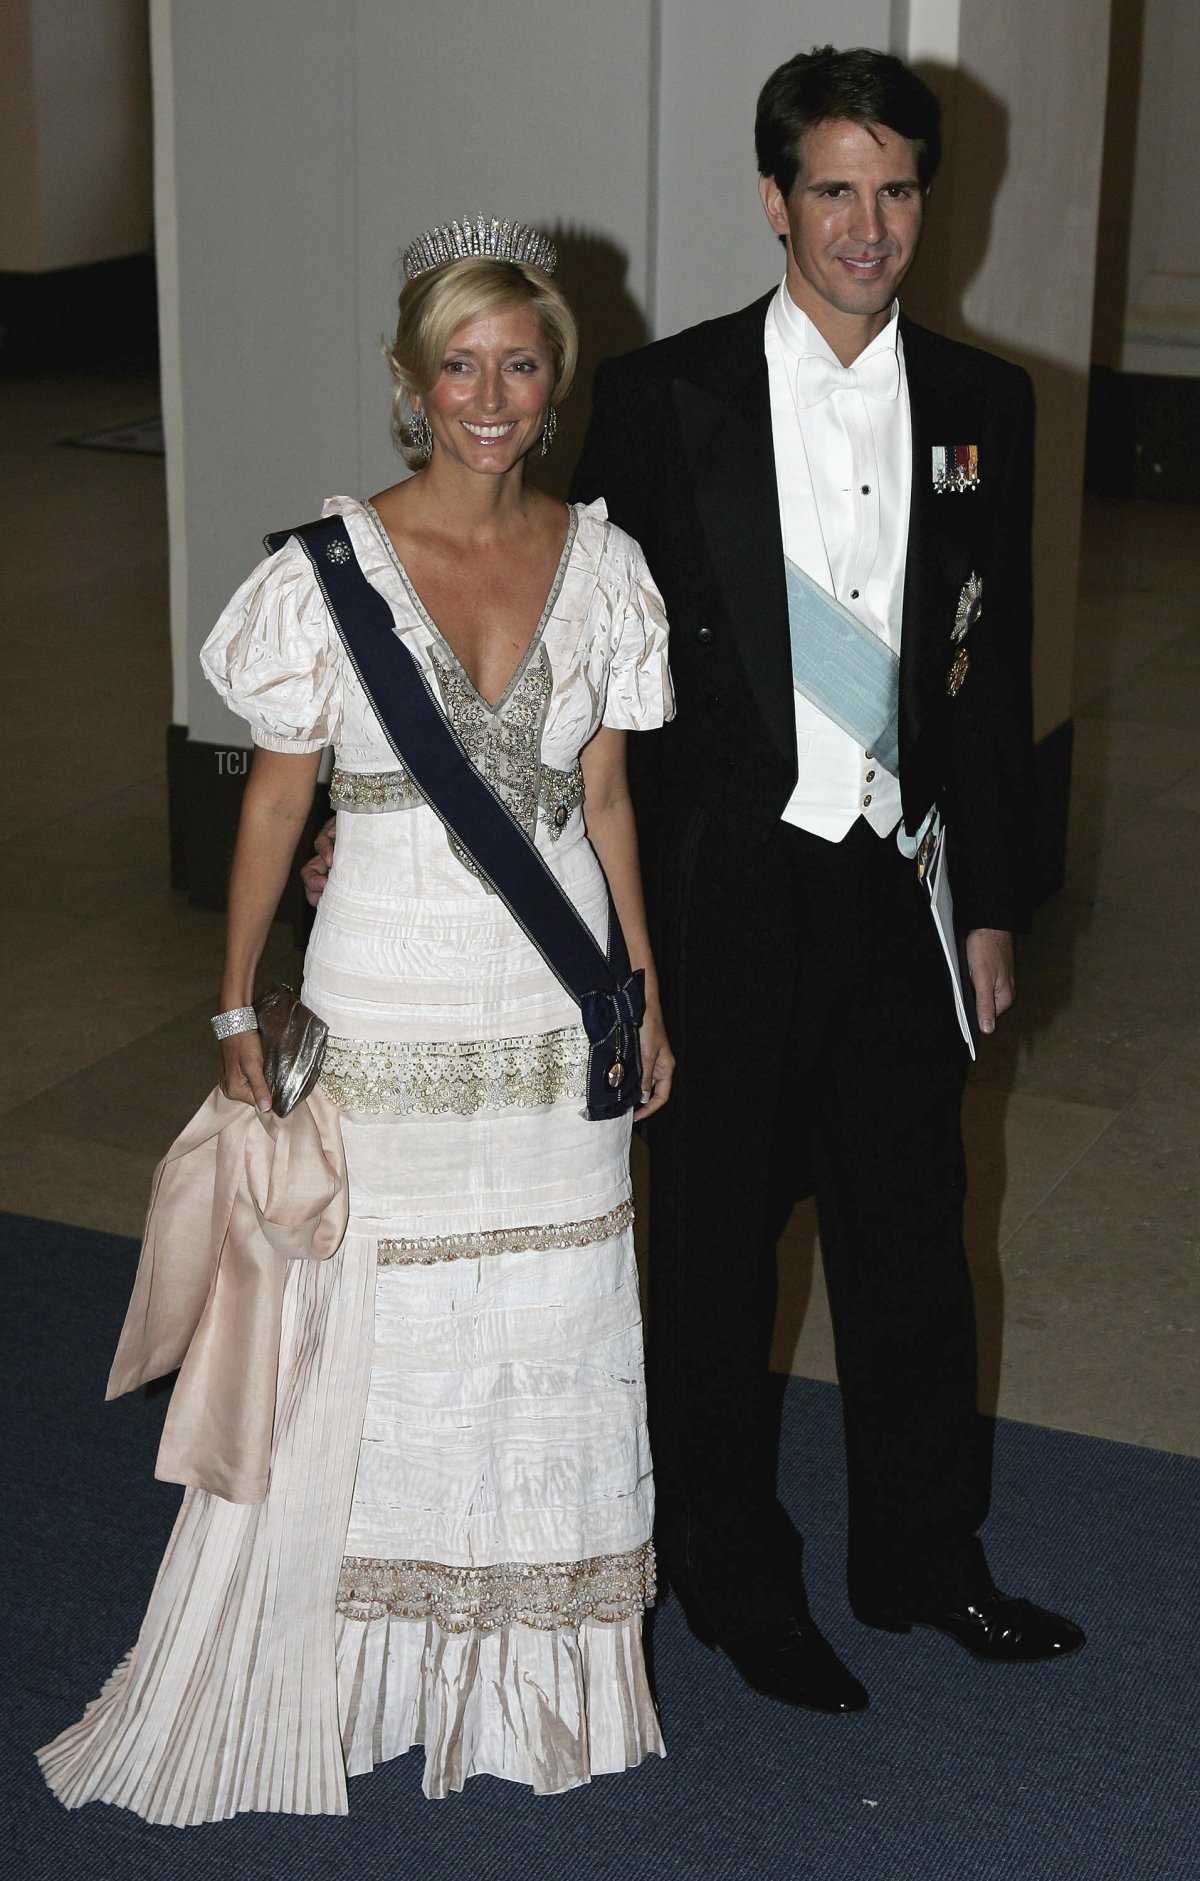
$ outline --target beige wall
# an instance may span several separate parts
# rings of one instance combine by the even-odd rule
[[[0,0],[0,213],[0,271],[40,272],[143,253],[151,247],[150,95],[147,37],[147,0]]]

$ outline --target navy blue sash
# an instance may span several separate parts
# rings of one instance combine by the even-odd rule
[[[396,633],[389,604],[363,575],[342,517],[332,516],[264,538],[272,554],[294,536],[308,555],[345,648],[396,756],[579,1007],[591,1047],[587,1085],[587,1116],[595,1121],[617,1116],[640,1103],[642,1073],[638,1030],[645,1008],[643,969],[631,972],[623,936],[610,898],[607,958],[527,835],[470,760],[451,723],[436,702],[416,661]]]

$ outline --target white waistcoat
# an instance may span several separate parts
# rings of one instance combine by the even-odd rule
[[[799,361],[806,353],[839,364],[827,343],[781,287],[767,312],[764,341],[768,367],[777,487],[784,553],[899,653],[911,481],[911,421],[896,306],[889,324],[861,357],[894,347],[899,357],[899,394],[888,402],[866,397],[847,373],[847,384],[808,406],[797,402],[796,377]],[[799,780],[782,814],[786,821],[832,841],[840,841],[861,814],[881,837],[893,830],[901,814],[899,785],[856,741],[796,691],[795,698]]]

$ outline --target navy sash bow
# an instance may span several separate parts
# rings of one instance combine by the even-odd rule
[[[645,1008],[643,970],[631,971],[623,937],[610,897],[607,957],[529,838],[471,761],[453,727],[433,697],[421,669],[396,633],[389,605],[362,573],[342,517],[333,516],[265,537],[266,548],[273,553],[294,536],[308,556],[338,632],[391,747],[431,807],[450,830],[579,1006],[590,1046],[586,1113],[592,1121],[616,1117],[640,1102],[642,1075],[638,1030]]]
[[[608,1108],[614,1093],[629,1092],[628,1102],[636,1103],[640,1100],[641,1070],[639,1029],[645,1013],[644,969],[638,968],[611,990],[586,992],[581,1002],[582,1017],[592,1049],[589,1060],[588,1095],[588,1117],[613,1114]]]

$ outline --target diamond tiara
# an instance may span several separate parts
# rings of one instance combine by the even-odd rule
[[[523,223],[480,216],[474,219],[464,218],[422,233],[403,253],[403,267],[408,280],[415,280],[425,273],[454,260],[476,256],[531,265],[551,277],[557,265],[557,252],[552,240]]]

